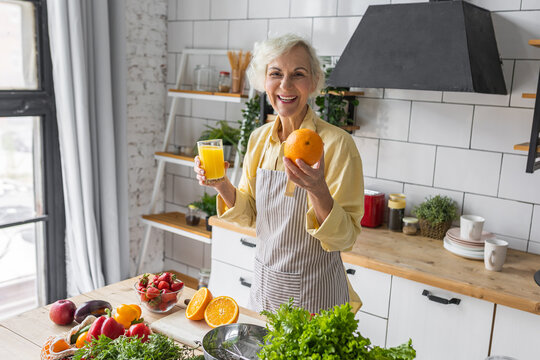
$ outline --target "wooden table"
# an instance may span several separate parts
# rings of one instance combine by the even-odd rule
[[[69,331],[76,323],[66,326],[60,326],[53,323],[49,318],[49,305],[32,310],[0,322],[0,359],[12,360],[19,359],[24,360],[39,359],[42,345],[49,336],[63,333]],[[77,306],[88,300],[99,299],[109,301],[114,308],[124,303],[138,303],[138,299],[133,289],[133,285],[138,277],[135,277],[83,294],[70,298]],[[153,313],[142,307],[143,311],[142,315],[147,323],[151,323],[180,310],[185,298],[191,298],[195,290],[186,287],[176,306],[169,313],[162,315]],[[241,313],[254,317],[261,317],[256,313],[247,309],[241,308]]]
[[[371,269],[484,300],[540,315],[540,287],[534,281],[534,273],[540,269],[540,256],[511,249],[508,250],[506,261],[501,272],[489,271],[485,269],[483,261],[466,259],[448,252],[443,246],[443,241],[420,236],[409,236],[399,232],[393,232],[384,227],[378,228],[363,228],[352,250],[341,254],[344,262]],[[246,228],[212,217],[209,224],[254,237],[256,237],[254,229]]]

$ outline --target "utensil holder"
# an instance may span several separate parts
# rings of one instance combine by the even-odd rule
[[[243,91],[244,83],[244,73],[237,69],[233,69],[232,72],[232,82],[231,93],[240,93]]]

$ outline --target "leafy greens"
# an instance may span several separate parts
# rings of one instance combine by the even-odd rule
[[[305,309],[292,307],[292,299],[286,304],[282,304],[274,314],[265,310],[261,313],[267,317],[267,327],[269,331],[265,338],[265,343],[258,355],[260,359],[271,360],[294,360],[299,359],[316,360],[320,359],[337,360],[345,359],[352,360],[410,360],[416,358],[416,352],[413,348],[411,340],[399,346],[387,349],[376,346],[371,346],[370,340],[362,336],[357,330],[358,322],[351,311],[351,307],[348,303],[328,310],[324,310],[313,316]]]

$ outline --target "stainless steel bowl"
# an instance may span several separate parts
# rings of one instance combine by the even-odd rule
[[[254,360],[258,359],[257,354],[264,343],[263,337],[267,334],[267,329],[257,325],[240,323],[220,326],[206,333],[202,342],[205,360]]]

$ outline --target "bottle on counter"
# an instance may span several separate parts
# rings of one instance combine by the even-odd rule
[[[200,270],[199,274],[199,278],[198,289],[202,288],[203,287],[208,287],[210,275],[210,269],[204,268]]]
[[[389,194],[388,207],[388,228],[393,231],[402,231],[403,221],[406,203],[404,194],[395,193]]]

